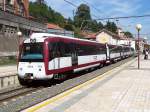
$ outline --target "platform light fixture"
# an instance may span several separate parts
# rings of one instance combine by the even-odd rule
[[[18,31],[17,34],[18,36],[22,36],[22,32],[20,31]]]
[[[140,35],[140,30],[142,29],[142,25],[141,24],[137,24],[136,27],[138,34],[138,69],[140,69],[140,37],[139,39]]]

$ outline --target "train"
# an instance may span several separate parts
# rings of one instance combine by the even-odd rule
[[[72,72],[76,72],[93,68],[98,67],[104,66],[105,64],[115,62],[131,56],[134,54],[134,49],[128,46],[102,44],[95,41],[88,40],[76,38],[65,36],[57,35],[46,33],[33,33],[29,38],[23,41],[19,48],[18,65],[18,78],[21,85],[27,85],[29,81],[30,82],[31,82],[35,80],[61,80],[69,74],[71,75]]]

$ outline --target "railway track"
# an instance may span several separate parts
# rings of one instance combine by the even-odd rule
[[[33,92],[42,88],[44,87],[28,87],[30,88],[26,87],[20,86],[14,89],[2,92],[0,92],[0,103],[2,103],[10,100],[14,98],[16,98],[23,95]]]

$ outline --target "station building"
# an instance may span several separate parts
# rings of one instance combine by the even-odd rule
[[[35,20],[30,18],[29,13],[29,0],[0,0],[0,57],[3,56],[9,56],[13,55],[14,57],[17,53],[18,51],[18,47],[19,41],[18,43],[19,37],[17,36],[17,32],[20,31],[22,32],[22,38],[27,38],[33,32],[46,32],[46,24],[39,21],[35,21]]]
[[[134,38],[129,38],[124,35],[120,28],[119,27],[118,34],[113,33],[105,29],[103,29],[96,33],[88,32],[82,32],[82,36],[83,35],[85,39],[97,41],[97,42],[105,44],[105,43],[113,45],[119,45],[130,46],[134,48],[135,50],[136,48],[136,42]]]
[[[13,13],[17,15],[21,15],[28,18],[29,16],[29,0],[0,0],[0,8],[4,10],[5,11]]]

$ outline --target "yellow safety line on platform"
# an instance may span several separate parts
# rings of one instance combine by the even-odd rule
[[[105,73],[90,80],[86,82],[75,87],[60,94],[54,97],[52,97],[52,98],[42,102],[43,103],[40,103],[34,106],[27,109],[26,112],[34,112],[40,109],[41,108],[46,106],[57,101],[58,100],[59,100],[67,96],[77,90],[81,89],[81,88],[93,83],[98,80],[109,74],[115,69],[117,68],[117,67]],[[121,66],[125,67],[124,66],[125,64]]]
[[[35,106],[31,107],[25,111],[29,112],[34,112],[39,109],[47,105],[49,105],[49,104],[61,99],[67,96],[75,91],[80,89],[81,88],[93,83],[106,75],[107,75],[112,72],[113,69],[99,76],[84,83],[75,87],[60,94],[52,98],[45,101],[40,104],[35,105],[37,106]]]

